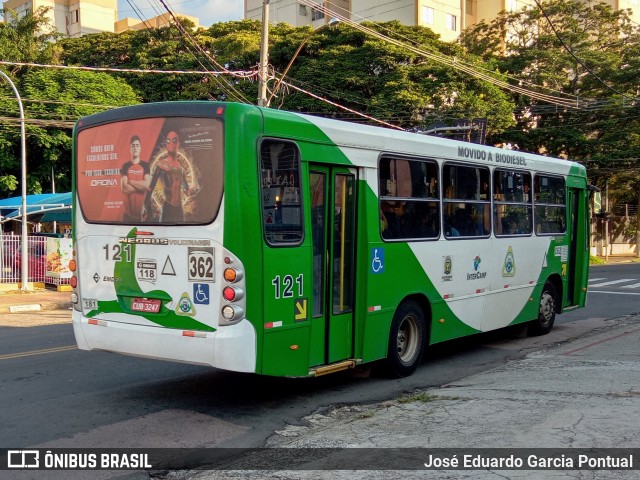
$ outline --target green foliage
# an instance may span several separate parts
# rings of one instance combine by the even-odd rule
[[[434,121],[443,120],[449,124],[460,118],[489,117],[491,128],[499,131],[514,124],[511,113],[513,106],[506,94],[494,87],[469,78],[451,68],[434,62],[415,52],[368,35],[345,25],[341,24],[313,32],[307,29],[297,34],[296,43],[291,44],[292,34],[273,44],[271,51],[271,61],[277,71],[283,71],[292,55],[292,47],[305,42],[287,75],[296,84],[355,110],[406,128],[425,128]],[[480,59],[467,56],[458,45],[442,42],[429,28],[404,26],[397,22],[363,24],[383,34],[413,45],[422,50],[460,58],[467,62],[482,64]],[[319,113],[347,119],[363,121],[328,104],[299,92],[295,93],[282,89],[272,104],[282,109]]]
[[[447,67],[435,64],[416,54],[343,25],[325,27],[315,31],[308,27],[295,28],[287,24],[270,25],[270,63],[276,72],[284,72],[297,50],[302,45],[287,74],[287,80],[304,89],[355,110],[406,128],[426,126],[435,120],[444,120],[450,123],[459,117],[489,117],[492,130],[499,131],[513,125],[512,104],[508,96],[497,88],[466,77]],[[251,20],[215,24],[192,35],[203,48],[199,50],[173,27],[132,32],[119,35],[103,34],[63,40],[63,60],[71,64],[108,66],[126,68],[177,70],[253,71],[259,61],[261,23]],[[121,74],[123,78],[133,87],[143,102],[183,99],[223,99],[253,102],[257,95],[257,77],[201,76],[139,74]],[[457,56],[467,61],[482,65],[482,59],[469,57],[458,45],[441,42],[429,28],[404,26],[397,22],[367,25],[424,49]],[[287,88],[279,88],[272,100],[273,107],[364,121],[332,105]],[[268,85],[272,88],[277,84],[275,80]]]
[[[592,182],[602,187],[609,180],[612,202],[637,203],[640,199],[640,183],[636,180],[640,161],[640,118],[637,114],[638,79],[640,74],[640,28],[631,21],[628,10],[614,10],[604,3],[553,0],[541,3],[546,16],[538,8],[502,14],[492,22],[483,22],[467,30],[460,38],[460,44],[469,52],[479,55],[524,85],[542,85],[549,88],[545,93],[575,98],[576,108],[557,107],[526,97],[517,97],[519,115],[517,129],[504,131],[490,138],[495,143],[507,142],[516,143],[524,150],[544,153],[585,162]]]
[[[103,73],[73,70],[32,69],[23,77],[21,88],[23,95],[34,100],[28,104],[26,116],[32,118],[47,118],[71,125],[80,117],[109,108],[137,103],[137,99],[133,89],[122,80]],[[57,190],[70,190],[71,168],[70,156],[71,148],[71,132],[68,128],[58,128],[50,126],[30,125],[27,132],[29,163],[29,171],[34,181],[32,188],[45,191],[50,190],[51,170],[55,171]]]
[[[581,108],[557,107],[501,88],[344,24],[329,25],[316,29],[279,24],[270,26],[270,64],[275,78],[269,82],[272,107],[362,122],[373,122],[287,86],[286,82],[348,108],[407,129],[424,129],[438,120],[450,124],[461,118],[487,118],[490,143],[516,143],[521,149],[585,161],[594,182],[617,181],[610,190],[617,198],[637,202],[640,189],[634,173],[640,153],[640,117],[633,114],[640,70],[640,32],[627,13],[593,2],[551,0],[542,4],[547,17],[538,9],[501,13],[493,22],[482,22],[463,33],[459,42],[444,42],[428,28],[402,25],[398,22],[364,23],[367,27],[422,50],[462,62],[498,79],[550,94],[574,99]],[[10,72],[29,100],[27,117],[72,123],[80,116],[117,105],[155,101],[209,99],[254,102],[257,96],[256,68],[259,61],[261,23],[251,20],[220,23],[185,35],[175,26],[116,34],[104,33],[63,40],[46,28],[46,17],[42,11],[0,25],[0,59],[116,68],[216,72],[224,75],[111,72],[102,74],[17,68]],[[31,189],[48,188],[37,179],[49,177],[52,165],[62,184],[68,176],[70,129],[30,124],[28,137]],[[17,132],[13,123],[0,125],[0,193],[15,189]],[[0,116],[15,116],[15,103],[0,103]],[[286,79],[281,86],[278,80],[286,69]],[[227,71],[242,72],[232,77]]]
[[[50,24],[46,15],[49,10],[49,7],[39,7],[35,12],[24,15],[18,15],[15,11],[8,9],[0,11],[7,14],[8,19],[7,23],[0,23],[0,58],[5,61],[16,62],[34,62],[49,63],[55,56],[57,52],[55,41],[61,37]]]

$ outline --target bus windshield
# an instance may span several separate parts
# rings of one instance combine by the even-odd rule
[[[156,117],[122,121],[81,129],[78,134],[76,148],[76,180],[79,203],[84,219],[90,223],[101,223],[135,225],[152,225],[209,224],[216,218],[221,203],[223,188],[223,124],[219,118],[172,117],[160,118]]]

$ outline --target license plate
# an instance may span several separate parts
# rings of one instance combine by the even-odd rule
[[[160,312],[161,302],[159,299],[134,298],[132,302],[131,309],[133,311],[139,312],[156,313]]]

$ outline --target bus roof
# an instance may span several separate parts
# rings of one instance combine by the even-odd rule
[[[290,112],[285,114],[299,116],[322,130],[333,143],[339,147],[347,149],[352,148],[422,157],[465,162],[471,162],[507,168],[521,168],[560,174],[571,174],[586,178],[586,169],[583,165],[567,160],[557,158],[460,141],[410,132],[354,123]],[[265,118],[271,115],[268,109],[264,109]],[[364,165],[369,162],[362,157]]]

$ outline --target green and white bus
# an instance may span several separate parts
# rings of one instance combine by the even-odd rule
[[[434,137],[234,103],[202,102],[169,102],[120,108],[80,119],[74,130],[74,197],[73,326],[79,348],[207,365],[232,371],[291,377],[317,376],[384,359],[392,375],[405,376],[416,370],[428,345],[525,322],[531,334],[548,334],[558,313],[585,305],[588,272],[589,192],[585,168],[573,162]]]

